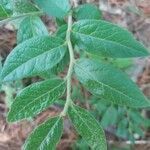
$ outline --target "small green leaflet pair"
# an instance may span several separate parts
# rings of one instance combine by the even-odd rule
[[[147,56],[150,54],[146,50],[143,45],[138,42],[133,38],[131,34],[117,26],[105,21],[99,20],[82,20],[77,22],[73,25],[71,34],[72,42],[78,46],[79,48],[84,50],[93,55],[97,55],[106,57],[119,58],[137,57],[142,56]],[[2,73],[1,78],[2,76],[3,81],[8,81],[20,79],[26,77],[34,76],[44,71],[47,71],[52,68],[62,60],[67,50],[67,45],[64,40],[58,37],[48,36],[37,36],[39,37],[34,37],[18,45],[12,52],[8,57],[5,63]],[[38,65],[42,62],[43,66]],[[48,32],[42,32],[46,34]],[[36,33],[41,34],[42,33]]]
[[[75,60],[73,68],[75,76],[86,89],[94,95],[104,99],[109,102],[122,106],[132,107],[136,108],[149,107],[150,103],[134,83],[122,72],[109,64],[89,58],[91,54],[99,57],[124,58],[130,58],[135,57],[148,56],[149,54],[143,45],[138,42],[128,31],[111,23],[99,19],[101,18],[101,14],[95,6],[88,4],[82,5],[72,10],[68,0],[56,0],[47,0],[43,1],[39,0],[35,0],[33,5],[38,9],[53,17],[62,20],[63,24],[54,35],[50,35],[40,17],[33,15],[26,16],[21,22],[17,34],[17,40],[18,44],[9,55],[6,60],[1,73],[1,79],[3,83],[21,79],[29,77],[40,76],[45,73],[50,72],[55,68],[62,66],[61,64],[68,66],[68,48],[67,41],[65,39],[67,27],[68,26],[63,19],[65,17],[72,12],[72,17],[74,17],[75,21],[70,32],[71,43],[76,47],[85,52],[87,57]],[[7,116],[7,120],[10,122],[14,122],[36,116],[41,112],[49,107],[60,98],[65,95],[67,78],[61,79],[55,75],[53,78],[38,82],[31,85],[22,90],[16,97]],[[103,129],[90,113],[76,105],[72,102],[67,112],[68,116],[78,132],[87,142],[93,150],[107,150],[105,135]],[[54,150],[62,135],[63,129],[63,116],[61,113],[60,115],[49,119],[34,130],[26,141],[24,147],[25,150],[34,150],[38,149],[43,150]],[[23,10],[21,6],[17,8],[17,13],[26,13],[27,9]],[[26,8],[29,8],[29,12],[35,11],[30,6],[26,4]],[[94,13],[88,13],[92,11]]]
[[[74,105],[75,106],[70,107],[68,111],[68,114],[75,127],[79,134],[81,134],[85,139],[91,146],[92,149],[100,149],[105,150],[107,149],[105,137],[104,139],[104,132],[100,126],[99,125],[99,124],[90,113],[86,111],[86,110]],[[53,150],[55,149],[57,144],[61,137],[63,132],[63,118],[59,116],[57,117],[51,118],[34,130],[33,134],[32,132],[31,134],[27,140],[24,146],[24,149],[31,150],[35,149],[48,150]]]

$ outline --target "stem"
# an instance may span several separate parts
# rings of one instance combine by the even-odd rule
[[[34,15],[40,15],[44,13],[39,11],[37,12],[27,13],[17,16],[13,16],[9,18],[3,19],[5,20],[0,21],[0,26],[14,20],[24,17]]]
[[[79,6],[78,5],[78,0],[73,0],[74,6],[75,7]]]
[[[61,116],[65,116],[71,103],[72,103],[71,94],[71,80],[73,71],[74,61],[75,61],[74,56],[73,47],[72,45],[70,36],[72,27],[72,12],[71,12],[68,17],[68,27],[66,37],[66,39],[69,51],[70,58],[70,62],[68,72],[66,77],[67,81],[67,96],[65,105],[63,110],[61,114]]]

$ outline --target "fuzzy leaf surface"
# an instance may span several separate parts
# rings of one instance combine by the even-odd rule
[[[49,34],[47,29],[46,28],[46,27],[42,21],[38,16],[29,16],[25,18],[21,23],[17,33],[17,42],[20,43],[33,37],[38,36],[47,35]]]
[[[146,107],[150,106],[150,103],[132,80],[130,80],[128,76],[121,71],[108,64],[107,64],[93,60],[85,59],[81,59],[76,63],[75,68],[75,73],[78,79],[91,93],[100,97],[106,100],[107,101],[123,106],[133,107],[138,108]]]
[[[65,55],[67,47],[65,43],[64,45],[64,41],[59,38],[46,36],[42,36],[38,37],[35,37],[28,40],[20,44],[15,48],[12,51],[7,58],[4,65],[2,72],[1,77],[3,81],[8,81],[20,79],[27,77],[34,76],[51,69],[59,63]]]
[[[20,15],[21,14],[34,12],[38,11],[37,7],[34,6],[36,5],[32,5],[34,4],[30,2],[25,0],[21,0],[19,1],[15,1],[11,4],[15,6],[12,7],[14,7],[13,10],[13,15]]]
[[[23,148],[25,150],[55,150],[56,148],[56,146],[60,139],[62,135],[63,129],[63,119],[59,117],[54,117],[56,118],[51,118],[42,124],[37,127],[31,134],[28,139],[27,139]]]
[[[104,132],[102,128],[98,122],[96,120],[89,112],[84,109],[74,105],[71,107],[70,107],[68,112],[70,120],[72,121],[74,126],[77,131],[82,137],[82,138],[86,140],[86,141],[92,149],[93,150],[107,150],[107,146]]]
[[[66,38],[67,27],[68,28],[66,24],[61,26],[60,26],[56,32],[55,34],[56,36],[61,38],[64,39]]]
[[[100,19],[102,15],[100,11],[95,5],[91,4],[84,4],[82,5],[81,5],[76,8],[75,7],[74,14],[74,15],[77,20],[88,19]]]
[[[100,20],[82,20],[77,22],[73,25],[72,35],[73,41],[73,42],[78,45],[79,48],[84,50],[88,52],[89,53],[100,56],[108,57],[121,58],[136,57],[145,56],[149,55],[149,54],[143,45],[136,41],[132,34],[130,33],[126,30],[118,26],[108,22]]]
[[[60,0],[45,0],[43,1],[39,0],[35,0],[35,1],[40,8],[50,16],[56,17],[58,18],[62,18],[67,15],[67,14],[70,9],[70,7],[69,0],[62,0],[64,1]]]
[[[58,79],[55,79],[51,80],[47,80],[32,84],[21,91],[17,96],[15,100],[11,106],[11,108],[7,118],[9,122],[14,122],[23,119],[27,118],[32,117],[43,111],[43,110],[47,108],[53,103],[60,97],[64,94],[65,88],[65,81],[63,80]]]

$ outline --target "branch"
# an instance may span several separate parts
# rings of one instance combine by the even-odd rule
[[[75,61],[74,56],[73,48],[70,37],[72,26],[72,12],[71,12],[68,17],[68,28],[67,30],[66,39],[69,51],[70,58],[70,62],[68,72],[66,77],[67,81],[67,95],[66,102],[64,108],[64,109],[61,114],[61,116],[65,116],[71,103],[72,103],[71,94],[71,82],[73,70],[74,62]]]

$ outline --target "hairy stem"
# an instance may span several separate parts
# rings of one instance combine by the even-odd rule
[[[74,63],[74,56],[73,47],[72,45],[70,36],[72,27],[72,12],[71,12],[68,17],[68,27],[66,37],[66,39],[69,51],[70,58],[70,62],[68,72],[66,77],[67,81],[67,95],[66,102],[64,108],[64,109],[61,114],[63,116],[65,116],[68,110],[69,105],[72,103],[71,96],[71,82],[73,69]]]

